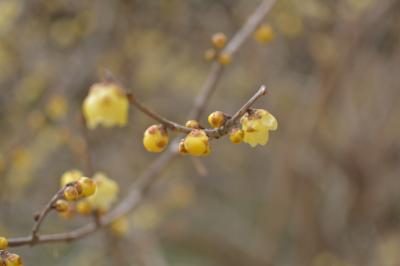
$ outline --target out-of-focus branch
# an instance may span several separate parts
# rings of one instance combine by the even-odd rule
[[[235,34],[231,40],[224,49],[221,53],[226,53],[233,56],[243,44],[255,30],[260,23],[261,23],[265,16],[272,7],[277,0],[264,0],[257,8],[253,14],[249,17],[247,21],[239,31]],[[210,73],[203,85],[201,91],[203,92],[195,100],[193,108],[190,113],[189,117],[192,119],[198,120],[203,113],[207,102],[215,88],[223,70],[223,66],[217,62],[213,62]]]
[[[103,226],[106,226],[116,219],[135,209],[142,201],[154,182],[162,171],[176,158],[177,152],[178,139],[175,139],[171,144],[168,150],[166,151],[148,167],[146,171],[139,176],[132,186],[132,188],[128,194],[112,211],[101,217],[97,223],[91,222],[77,229],[63,233],[42,235],[37,235],[35,238],[31,236],[16,238],[10,238],[8,241],[10,247],[60,242],[68,242],[77,240],[93,233]],[[224,51],[233,55],[253,32],[276,1],[277,0],[264,0],[257,8],[245,24],[232,39],[227,45]],[[203,85],[198,95],[195,99],[194,105],[190,113],[189,118],[197,120],[201,116],[210,96],[215,89],[223,68],[218,62],[213,62],[210,72]],[[259,91],[230,119],[238,119],[242,111],[244,114],[254,101],[264,94],[266,89],[263,85]]]

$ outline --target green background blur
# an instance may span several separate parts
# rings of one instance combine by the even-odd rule
[[[106,229],[73,244],[58,244],[10,249],[22,256],[26,265],[122,265],[189,266],[206,265],[369,266],[400,266],[400,86],[400,2],[393,0],[279,0],[265,20],[275,29],[276,37],[271,43],[261,44],[250,38],[227,68],[207,108],[207,113],[217,110],[233,113],[265,82],[270,93],[255,104],[267,109],[279,120],[279,130],[271,133],[269,145],[252,148],[248,144],[233,145],[225,138],[212,142],[212,156],[198,160],[183,155],[168,167],[147,201],[137,212],[129,216],[129,230],[121,237]],[[170,119],[183,123],[195,97],[208,73],[210,64],[204,60],[203,53],[209,47],[211,34],[222,31],[231,37],[260,2],[253,0],[118,0],[0,0],[0,235],[12,237],[29,235],[33,221],[32,216],[57,189],[62,172],[75,168],[85,171],[85,144],[80,123],[80,106],[91,84],[98,81],[103,69],[109,69],[146,104]],[[158,155],[145,152],[141,140],[144,129],[155,122],[131,107],[128,127],[112,129],[97,129],[89,133],[89,146],[96,171],[103,171],[120,184],[120,198],[127,194],[127,187]],[[88,218],[63,219],[52,213],[43,226],[42,232],[61,232],[84,224]]]

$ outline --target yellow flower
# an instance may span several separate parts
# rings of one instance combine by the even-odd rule
[[[184,140],[183,144],[186,151],[190,154],[196,156],[208,155],[210,153],[210,149],[208,137],[204,131],[205,130],[200,130],[194,129],[188,134]]]
[[[0,237],[0,250],[2,250],[7,249],[8,245],[8,240],[4,237]]]
[[[93,84],[88,94],[83,103],[83,112],[88,128],[93,129],[97,127],[97,125],[101,125],[105,127],[122,126],[127,125],[129,103],[128,99],[122,89],[117,85],[113,83],[104,83]]]
[[[76,211],[81,214],[83,215],[87,215],[91,213],[92,213],[92,207],[90,203],[86,200],[85,199],[80,201],[76,204]]]
[[[161,125],[153,125],[146,129],[143,139],[143,144],[146,150],[150,152],[159,152],[163,151],[167,144],[168,144],[169,140],[168,134],[165,128]]]
[[[90,204],[92,208],[100,212],[107,212],[110,208],[112,204],[116,201],[119,190],[118,184],[113,180],[109,178],[103,173],[96,173],[93,178],[96,184],[97,188],[95,194],[87,198],[87,200]]]
[[[271,41],[274,37],[274,32],[272,28],[269,24],[263,24],[259,26],[259,28],[255,31],[254,36],[254,37],[258,42],[263,43],[267,43]]]
[[[267,144],[269,137],[269,130],[275,131],[278,126],[277,121],[274,116],[271,115],[268,111],[261,109],[256,109],[249,113],[245,114],[241,119],[242,129],[244,133],[243,141],[249,144],[254,147],[258,144],[263,145]]]
[[[50,118],[54,120],[59,120],[63,118],[67,115],[68,109],[68,104],[64,96],[58,95],[56,95],[51,98],[47,104],[46,109],[46,111]]]
[[[83,175],[79,170],[71,170],[66,172],[61,176],[61,180],[60,182],[61,188],[70,183],[78,181]]]
[[[128,219],[124,216],[119,218],[118,218],[112,222],[110,226],[113,233],[118,236],[126,236],[129,231],[129,223]]]

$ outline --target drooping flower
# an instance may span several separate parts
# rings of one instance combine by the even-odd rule
[[[105,127],[124,126],[127,124],[128,117],[129,101],[125,93],[117,84],[109,82],[103,82],[92,85],[88,94],[83,103],[83,112],[88,128],[93,129],[100,125]]]
[[[71,170],[64,173],[61,177],[60,183],[61,187],[63,187],[68,184],[74,182],[78,181],[83,175],[79,170],[74,170],[76,169],[72,170]]]
[[[254,147],[258,144],[262,145],[266,145],[269,139],[269,131],[271,130],[273,131],[277,129],[278,125],[276,118],[271,114],[267,111],[262,109],[255,109],[250,112],[245,114],[241,119],[242,129],[244,133],[243,141],[249,144]]]

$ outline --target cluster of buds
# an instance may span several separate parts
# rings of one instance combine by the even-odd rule
[[[6,250],[8,247],[8,240],[4,237],[0,237],[0,266],[21,266],[23,265],[21,257],[18,255],[10,252]]]
[[[247,143],[254,147],[259,144],[264,145],[268,142],[269,136],[269,132],[278,129],[277,121],[274,116],[264,109],[250,109],[241,117],[239,126],[237,125],[230,129],[229,134],[230,141],[235,144],[241,143],[242,141]],[[193,129],[179,142],[178,151],[182,154],[189,154],[195,156],[205,156],[211,154],[210,142],[209,137],[203,127],[202,128],[197,120],[188,120],[185,125],[188,128]],[[167,130],[163,125],[152,125],[144,133],[143,143],[146,150],[150,152],[160,152],[164,150],[169,141]],[[220,111],[215,111],[208,116],[208,122],[213,129],[222,128],[230,118],[230,116]]]
[[[71,183],[66,184],[63,192],[64,196],[64,198],[68,201],[75,201],[83,198],[92,196],[96,191],[96,185],[93,179],[87,177],[81,176],[78,180]]]
[[[88,215],[95,212],[99,214],[107,212],[116,199],[119,189],[117,183],[102,173],[96,173],[92,178],[84,177],[80,171],[72,170],[64,173],[61,178],[61,186],[63,188],[63,198],[58,200],[54,203],[53,207],[63,218],[72,218],[76,212],[83,215]]]
[[[210,48],[205,51],[204,56],[207,61],[212,61],[216,60],[222,65],[228,65],[231,61],[231,56],[229,53],[221,51],[225,46],[227,42],[227,38],[225,34],[220,32],[216,33],[212,36],[211,41],[213,48]]]

